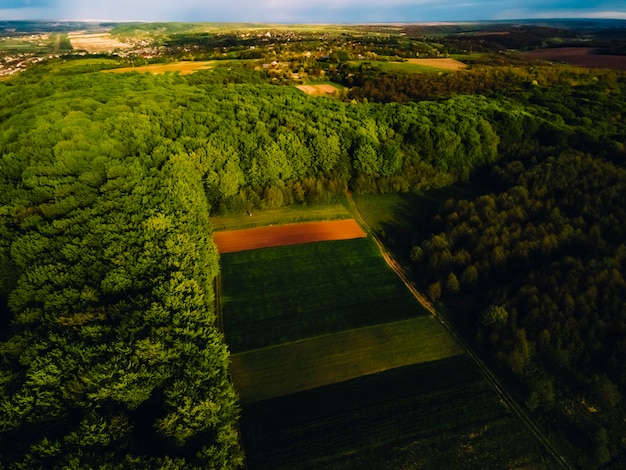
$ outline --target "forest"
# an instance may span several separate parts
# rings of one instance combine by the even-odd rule
[[[413,74],[383,72],[370,62],[356,64],[338,57],[338,63],[317,62],[325,77],[348,87],[339,98],[307,96],[287,83],[277,84],[267,69],[227,64],[189,75],[105,74],[71,61],[55,69],[61,59],[37,65],[0,84],[0,449],[0,468],[240,468],[244,459],[238,436],[239,402],[228,375],[229,351],[215,322],[214,281],[221,269],[209,215],[334,202],[348,191],[378,194],[428,191],[461,181],[478,182],[489,190],[474,200],[450,200],[440,206],[425,236],[411,233],[410,259],[430,298],[444,308],[481,353],[512,382],[523,402],[584,468],[626,463],[623,397],[626,390],[625,196],[626,192],[626,76],[622,72],[537,63],[477,64],[457,72]],[[227,47],[229,40],[208,35],[211,47]]]

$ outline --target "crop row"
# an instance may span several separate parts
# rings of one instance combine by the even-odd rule
[[[342,456],[391,443],[439,432],[473,423],[488,421],[509,414],[501,405],[496,393],[492,390],[466,356],[455,356],[446,359],[399,368],[303,392],[250,404],[243,408],[242,429],[248,462],[251,468],[303,468]]]
[[[412,319],[346,331],[238,354],[231,357],[231,372],[242,402],[247,403],[318,387],[411,364],[434,361],[462,353],[461,348],[433,316],[420,316]]]
[[[426,313],[385,263],[371,239],[356,240],[323,242],[234,253],[222,256],[223,301],[224,324],[227,341],[232,351],[236,353],[341,331],[405,319]]]

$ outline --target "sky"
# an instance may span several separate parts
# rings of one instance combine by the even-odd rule
[[[626,19],[626,0],[0,0],[0,20],[24,20],[31,19],[64,20],[151,21],[253,22],[292,23],[366,23],[463,21],[547,18],[599,18]]]

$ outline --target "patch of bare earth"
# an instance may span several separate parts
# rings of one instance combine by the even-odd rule
[[[457,70],[468,67],[464,63],[452,58],[437,58],[433,59],[408,59],[408,62],[413,64],[420,65],[448,70]]]
[[[343,240],[366,237],[366,234],[353,218],[335,221],[313,222],[261,227],[241,230],[214,232],[214,240],[220,253],[229,253],[263,248],[333,240]]]
[[[69,33],[68,37],[74,50],[83,50],[92,53],[107,52],[119,49],[126,49],[133,46],[119,41],[113,38],[108,33],[90,34],[79,32],[74,33]]]
[[[626,70],[626,56],[622,56],[598,54],[599,49],[587,47],[564,47],[562,48],[544,49],[526,53],[527,56],[533,59],[545,60],[563,62],[575,66],[593,68],[603,68],[617,70]]]
[[[328,84],[323,84],[319,85],[299,85],[295,87],[299,89],[305,93],[311,95],[333,95],[338,91],[336,87]]]

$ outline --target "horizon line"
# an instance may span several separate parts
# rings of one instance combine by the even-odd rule
[[[367,21],[361,22],[339,21],[302,22],[298,21],[233,21],[229,20],[215,21],[179,20],[150,20],[128,19],[121,20],[105,19],[75,19],[41,18],[35,19],[31,18],[11,19],[6,20],[0,19],[0,23],[19,22],[48,22],[69,23],[73,22],[92,23],[167,23],[210,24],[246,24],[261,25],[265,24],[272,25],[276,24],[285,25],[411,25],[415,24],[424,25],[440,25],[463,24],[486,23],[499,23],[529,21],[533,22],[552,21],[613,21],[626,22],[626,17],[564,16],[545,17],[540,16],[536,17],[526,17],[498,19],[487,19],[424,21],[384,21],[377,22]]]

